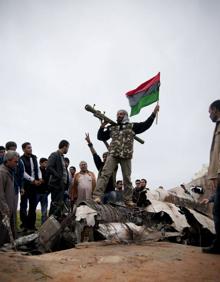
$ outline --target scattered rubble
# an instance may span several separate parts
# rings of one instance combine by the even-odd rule
[[[33,254],[40,254],[74,247],[82,242],[88,242],[104,240],[116,241],[120,243],[127,243],[145,241],[158,241],[167,240],[184,244],[202,246],[208,246],[212,241],[215,233],[213,220],[206,215],[203,208],[192,196],[185,192],[180,196],[173,191],[167,191],[163,189],[155,189],[157,190],[147,192],[147,198],[146,207],[127,208],[121,203],[103,205],[96,203],[92,200],[80,203],[78,206],[63,214],[62,218],[56,219],[53,215],[42,225],[37,233],[22,237],[15,241],[15,246],[17,250],[23,251]],[[8,250],[14,247],[10,244],[5,244],[1,250]]]

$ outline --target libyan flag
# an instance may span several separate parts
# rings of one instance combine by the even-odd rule
[[[129,101],[129,103],[131,107],[131,111],[130,116],[132,116],[138,114],[142,108],[151,104],[159,100],[159,96],[160,78],[160,73],[157,74],[157,75],[147,81],[143,83],[135,89],[130,91],[126,93],[126,95]]]

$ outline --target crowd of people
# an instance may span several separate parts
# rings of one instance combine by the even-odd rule
[[[23,152],[21,156],[16,152],[17,148],[16,142],[12,141],[7,142],[4,146],[0,146],[0,175],[1,187],[0,191],[1,195],[0,200],[0,222],[7,217],[10,223],[12,234],[15,239],[17,235],[17,228],[23,234],[27,234],[36,231],[36,210],[39,203],[41,210],[41,225],[45,222],[50,215],[59,216],[62,210],[63,205],[73,203],[79,204],[80,202],[92,199],[96,186],[96,177],[94,172],[88,170],[87,162],[81,160],[78,173],[75,166],[70,166],[70,159],[64,156],[68,153],[70,143],[66,140],[61,140],[58,146],[58,150],[50,154],[49,158],[44,157],[38,158],[32,152],[32,146],[30,142],[23,143],[21,147]],[[116,180],[117,167],[115,171],[109,180],[102,199],[103,204],[112,203],[123,202],[124,185],[122,180]],[[102,169],[108,156],[108,152],[103,153],[102,158],[97,154],[90,139],[89,134],[86,134],[85,140],[86,140],[93,156],[94,162],[98,171],[98,176],[102,174]],[[139,204],[140,194],[145,191],[147,183],[145,179],[135,181],[136,186],[133,190],[133,202]],[[8,230],[0,223],[1,226],[0,246],[7,241],[7,234]],[[20,203],[19,208],[20,226],[17,226],[17,215],[19,195],[20,192]],[[51,200],[50,207],[48,210],[48,196],[51,195]]]
[[[16,237],[16,223],[19,192],[20,194],[20,227],[23,233],[28,232],[28,233],[36,231],[36,209],[39,202],[41,206],[41,223],[44,223],[48,216],[53,215],[56,217],[60,217],[65,204],[72,203],[78,204],[83,201],[88,200],[93,198],[97,203],[122,202],[131,207],[139,203],[138,190],[143,188],[134,188],[135,196],[132,196],[133,190],[131,180],[131,162],[133,151],[133,145],[134,135],[144,132],[151,127],[159,109],[158,104],[151,115],[146,121],[139,123],[130,123],[127,112],[124,110],[117,111],[117,125],[108,125],[104,121],[98,131],[98,140],[102,141],[106,144],[107,150],[103,155],[102,160],[95,150],[88,134],[87,133],[85,139],[93,156],[94,162],[98,171],[98,177],[96,182],[95,173],[89,170],[87,162],[81,161],[79,165],[79,173],[74,166],[69,167],[70,163],[69,159],[65,157],[71,144],[66,140],[59,141],[58,150],[50,154],[49,158],[41,157],[38,162],[37,156],[32,153],[32,146],[30,142],[23,143],[21,147],[23,152],[21,156],[16,152],[17,148],[16,142],[12,141],[7,142],[5,146],[0,146],[0,227],[1,231],[0,246],[5,242],[9,232],[7,226],[9,225],[14,238]],[[123,180],[116,181],[116,176],[118,168],[118,164],[120,164],[122,171]],[[51,199],[49,212],[47,215],[48,205],[48,196],[50,193]],[[112,141],[109,146],[107,141],[111,137]],[[11,224],[3,224],[8,221]]]
[[[28,231],[33,232],[36,230],[36,208],[39,202],[41,205],[41,222],[44,223],[48,216],[48,195],[51,194],[51,202],[49,212],[49,216],[53,215],[58,218],[61,215],[64,205],[68,203],[74,203],[78,205],[80,202],[92,199],[97,203],[101,203],[105,204],[109,202],[115,203],[122,202],[128,207],[132,207],[136,206],[143,207],[147,205],[147,182],[145,178],[135,180],[135,188],[133,188],[131,180],[131,163],[133,152],[133,148],[134,136],[145,131],[151,127],[159,110],[159,105],[156,105],[151,115],[144,122],[132,123],[129,121],[128,114],[124,109],[117,112],[117,123],[108,125],[104,120],[98,131],[97,136],[98,140],[103,141],[107,147],[107,151],[102,154],[102,159],[97,153],[87,133],[85,139],[92,154],[94,162],[98,171],[98,176],[96,181],[95,173],[89,170],[86,161],[81,161],[79,165],[79,173],[73,165],[69,167],[70,163],[69,159],[65,157],[71,144],[66,140],[59,141],[58,150],[50,154],[49,158],[43,157],[39,158],[39,164],[37,158],[32,152],[32,148],[31,143],[27,142],[22,144],[23,153],[20,157],[17,151],[17,144],[12,141],[7,142],[5,147],[0,145],[0,246],[8,240],[9,230],[16,238],[16,220],[18,201],[18,195],[20,191],[20,214],[21,228],[24,232]],[[213,188],[216,192],[212,198],[204,200],[206,204],[214,201],[214,210],[213,210],[216,233],[216,239],[211,247],[203,250],[204,252],[215,253],[220,253],[220,164],[219,158],[220,154],[220,99],[211,104],[209,110],[211,120],[216,123],[211,149],[210,158],[210,163],[208,175]],[[119,163],[121,168],[123,180],[116,181],[116,177]],[[111,138],[111,143],[106,142]],[[6,227],[9,226],[10,230]]]

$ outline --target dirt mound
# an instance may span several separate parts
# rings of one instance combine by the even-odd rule
[[[220,255],[211,255],[202,253],[200,248],[164,242],[158,243],[147,243],[139,245],[110,245],[104,246],[103,243],[93,243],[83,244],[77,248],[64,251],[36,256],[25,256],[20,253],[15,253],[11,252],[5,253],[0,253],[0,281],[7,282],[42,281],[61,282],[80,281],[142,281],[220,281]]]

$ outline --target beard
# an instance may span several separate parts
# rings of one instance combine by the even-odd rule
[[[210,116],[210,119],[213,121],[211,122],[216,122],[218,118],[217,115],[214,115]]]

